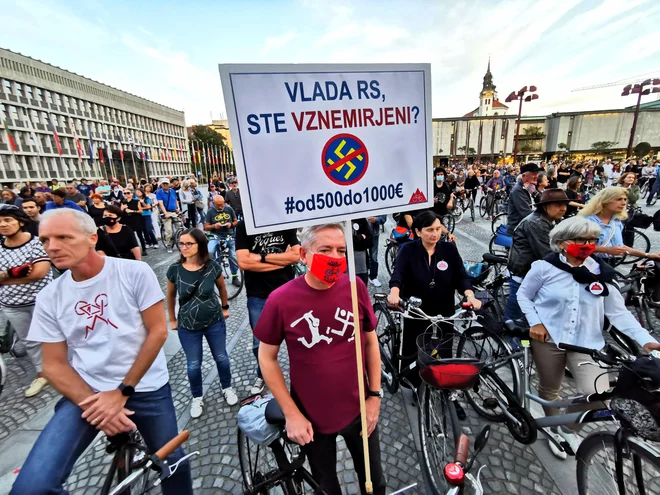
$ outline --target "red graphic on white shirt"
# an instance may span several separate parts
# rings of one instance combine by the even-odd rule
[[[89,303],[85,301],[79,301],[75,306],[75,310],[76,314],[81,316],[85,315],[88,320],[92,319],[91,326],[87,324],[86,329],[85,338],[87,338],[89,332],[95,330],[96,321],[101,321],[117,329],[118,327],[110,321],[110,319],[104,316],[105,309],[108,305],[108,299],[106,294],[100,294],[94,299],[94,303]]]
[[[602,285],[597,282],[593,282],[589,287],[589,291],[593,294],[595,295],[599,295],[603,293],[604,289],[603,289]]]

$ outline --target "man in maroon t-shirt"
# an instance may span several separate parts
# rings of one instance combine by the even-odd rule
[[[329,495],[342,495],[336,472],[336,437],[341,434],[351,454],[363,494],[365,481],[354,334],[354,324],[349,277],[343,273],[346,269],[346,243],[342,224],[327,224],[306,228],[302,233],[300,255],[308,269],[305,275],[289,282],[277,289],[269,296],[254,332],[261,343],[259,350],[259,362],[264,379],[285,415],[288,438],[303,446],[315,478]],[[372,483],[375,495],[385,494],[385,482],[382,470],[377,425],[381,399],[381,363],[377,337],[374,331],[377,324],[365,283],[357,279],[359,315],[365,376],[366,403]],[[289,354],[291,389],[289,394],[277,357],[279,349],[284,340]]]

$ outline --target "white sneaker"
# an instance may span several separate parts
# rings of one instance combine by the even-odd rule
[[[227,388],[222,390],[223,395],[228,405],[232,406],[238,403],[238,397],[236,393],[231,386]]]
[[[202,415],[204,407],[203,397],[195,397],[192,401],[190,409],[190,414],[191,418],[198,418]]]
[[[370,283],[375,287],[381,287],[382,285],[382,283],[377,278],[375,279],[370,279]]]
[[[581,443],[582,439],[578,434],[571,430],[566,430],[562,427],[559,427],[558,430],[559,434],[568,444],[575,454],[576,453]]]
[[[564,451],[559,449],[552,441],[548,440],[550,449],[555,457],[561,460],[565,460],[567,457],[567,453]],[[559,434],[555,428],[549,428],[548,431],[551,437],[555,439],[559,443],[564,442],[564,437]]]
[[[257,377],[251,389],[250,388],[250,393],[251,395],[255,395],[260,393],[264,390],[265,386],[265,381],[261,378]]]

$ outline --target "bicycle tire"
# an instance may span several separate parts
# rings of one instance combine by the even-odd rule
[[[455,227],[456,222],[452,214],[448,214],[447,215],[443,215],[440,219],[443,226],[447,229],[449,233],[453,234]]]
[[[239,269],[238,270],[237,277],[239,280],[239,285],[237,286],[233,284],[234,278],[231,269],[232,264],[238,265],[237,259],[223,252],[220,257],[219,263],[221,267],[224,280],[227,292],[228,300],[232,300],[240,294],[244,285],[244,271]]]
[[[378,340],[381,358],[381,365],[382,383],[391,394],[395,394],[398,390],[399,386],[398,378],[399,360],[397,357],[397,350],[399,347],[400,332],[389,310],[382,304],[377,303],[372,306],[377,319],[376,333]]]
[[[508,217],[507,213],[504,212],[499,214],[494,217],[491,223],[491,229],[493,234],[495,234],[497,230],[498,227],[502,224],[506,226],[508,223]]]
[[[635,249],[647,253],[651,251],[651,244],[648,236],[639,230],[633,227],[633,239],[632,246],[627,246]],[[642,260],[644,257],[630,256],[632,255],[627,255],[621,259],[620,264],[629,264],[636,263]]]
[[[0,396],[1,396],[6,380],[7,374],[7,370],[5,362],[1,355],[0,356]]]
[[[576,454],[576,472],[578,491],[578,495],[603,495],[612,494],[619,495],[619,490],[615,480],[612,476],[613,468],[609,472],[602,468],[603,460],[598,458],[596,465],[591,463],[600,451],[612,449],[612,455],[615,456],[615,433],[601,431],[593,433],[583,440]],[[660,460],[636,442],[627,442],[633,462],[635,457],[644,461],[655,468],[656,475],[653,479],[654,483],[651,489],[647,488],[645,493],[652,494],[660,493],[660,484],[658,480],[660,476]],[[626,493],[641,493],[638,486],[637,476],[630,475],[625,477]],[[624,454],[623,458],[624,466],[624,477],[626,474],[626,461],[630,461]],[[642,476],[646,474],[648,470],[641,469]],[[632,471],[636,471],[632,462]],[[606,456],[605,461],[609,460],[610,456]],[[593,472],[593,478],[589,476]]]
[[[645,199],[650,191],[650,188],[648,187],[649,181],[647,181],[649,180],[645,181],[641,188],[640,192],[642,200],[643,199]]]
[[[474,200],[470,199],[470,204],[469,204],[471,220],[474,222],[475,220],[475,211]]]
[[[485,195],[484,197],[482,197],[479,203],[479,212],[481,217],[486,217],[487,213],[488,213],[487,208],[487,200]]]
[[[143,449],[136,449],[128,446],[124,446],[114,454],[111,467],[107,474],[103,487],[100,492],[100,495],[108,495],[118,485],[134,472],[136,467],[141,467],[143,463],[134,464],[135,455],[140,451],[146,454],[147,450],[145,446]],[[122,491],[121,495],[140,495],[149,492],[148,486],[150,482],[150,472],[146,472],[140,477]],[[116,484],[114,482],[116,475]]]
[[[181,235],[182,235],[183,229],[179,228],[173,232],[173,234],[172,241],[177,250],[180,251],[179,243]]]
[[[454,462],[455,458],[456,445],[461,431],[454,404],[449,399],[449,392],[431,387],[424,382],[418,390],[419,397],[418,412],[419,434],[424,468],[429,485],[430,490],[433,495],[444,495],[450,487],[444,477],[444,468],[447,463]],[[442,448],[442,454],[438,452],[435,443],[436,439],[441,444],[437,446]],[[433,400],[435,398],[438,402],[437,406]]]
[[[463,332],[458,341],[456,353],[456,357],[472,357],[486,360],[485,368],[489,366],[487,361],[503,358],[511,354],[510,347],[505,344],[501,337],[482,327],[473,326]],[[473,387],[464,391],[465,396],[472,407],[479,415],[491,421],[502,422],[506,417],[503,412],[485,408],[483,404],[486,397],[482,395],[484,389],[482,380],[477,380]],[[517,398],[521,380],[520,374],[521,366],[518,360],[510,359],[491,371],[499,376],[510,389]],[[470,338],[482,342],[482,349],[476,349],[473,345],[471,353],[469,348]],[[502,370],[499,374],[497,370]]]
[[[489,252],[493,255],[508,258],[509,252],[509,248],[495,244],[496,235],[493,235],[489,243]]]
[[[393,244],[389,244],[386,249],[385,254],[386,268],[390,277],[393,275],[396,259],[398,252],[398,245]]]
[[[464,212],[463,208],[459,205],[455,205],[454,209],[450,213],[453,219],[454,219],[454,223],[460,223],[462,220],[464,216]]]
[[[171,247],[169,246],[168,246],[166,242],[165,227],[162,223],[160,226],[160,241],[165,249],[169,249]]]

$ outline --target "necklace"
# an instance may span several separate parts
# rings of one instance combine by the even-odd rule
[[[436,270],[436,266],[434,262],[434,257],[435,253],[431,255],[431,256],[429,265],[427,265],[427,269],[428,269],[431,276],[431,280],[429,284],[429,288],[433,289],[436,285],[436,283],[434,279],[435,277]],[[432,263],[434,267],[432,273],[430,266]]]

